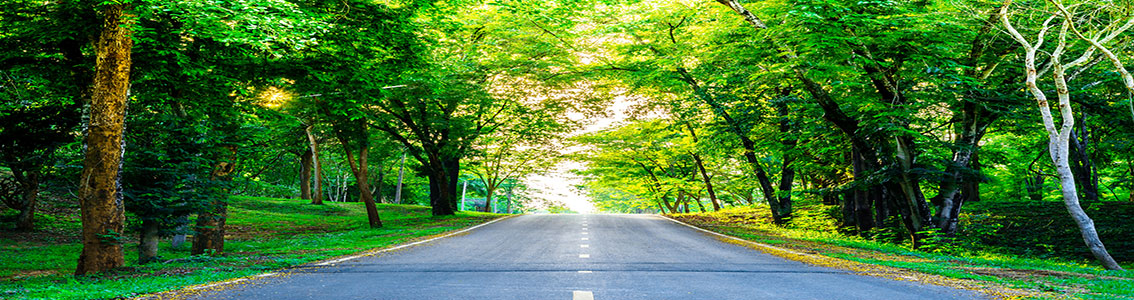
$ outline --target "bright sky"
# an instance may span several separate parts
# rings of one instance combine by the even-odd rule
[[[524,180],[528,186],[538,191],[532,196],[563,203],[571,210],[582,213],[592,213],[597,212],[593,204],[587,196],[574,187],[583,183],[582,178],[571,173],[571,171],[585,168],[584,164],[573,161],[563,161],[543,175],[536,175],[530,176]],[[577,135],[612,128],[619,125],[629,118],[628,111],[636,101],[626,96],[618,96],[607,110],[610,117],[591,119],[586,127],[572,134]],[[568,116],[576,120],[586,118],[581,113]],[[578,147],[572,147],[564,150],[570,152],[582,150]]]

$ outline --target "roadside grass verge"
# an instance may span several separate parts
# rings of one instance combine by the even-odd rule
[[[911,280],[978,290],[989,296],[1012,299],[1134,299],[1134,266],[1128,262],[1123,264],[1127,271],[1111,271],[1103,269],[1090,261],[1051,257],[1039,258],[1006,254],[992,251],[943,246],[923,251],[910,249],[909,245],[894,244],[839,233],[832,220],[819,213],[824,207],[804,207],[797,209],[796,222],[783,227],[773,225],[767,207],[741,207],[725,209],[718,212],[667,215],[675,219],[708,230],[796,252],[837,259],[816,259],[798,256],[786,251],[765,250],[770,254],[808,263],[851,270],[863,274],[905,280]]]
[[[172,248],[167,241],[160,245],[161,258],[158,262],[142,265],[133,264],[137,257],[136,241],[130,241],[125,247],[127,266],[117,271],[91,276],[72,276],[81,247],[74,226],[67,225],[58,230],[48,228],[41,232],[0,235],[0,299],[101,299],[129,297],[177,289],[182,287],[247,276],[398,244],[471,226],[495,219],[501,215],[475,212],[459,212],[456,216],[432,217],[427,206],[382,204],[378,206],[384,227],[379,229],[368,229],[363,203],[328,203],[321,206],[306,204],[304,200],[248,197],[234,197],[230,203],[225,250],[226,254],[214,256],[189,256],[188,242],[180,248]],[[65,214],[51,215],[55,222],[78,222],[77,211],[73,217]]]

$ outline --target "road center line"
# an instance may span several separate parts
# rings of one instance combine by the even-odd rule
[[[573,295],[572,300],[594,300],[593,293],[590,291],[573,291]]]
[[[588,240],[590,239],[585,237],[580,239],[584,241]]]
[[[588,254],[581,254],[580,253],[579,258],[588,258],[591,256]]]
[[[583,274],[588,274],[592,273],[592,271],[584,270],[582,270],[580,271],[577,272]]]
[[[579,246],[582,248],[589,248],[589,245],[587,244],[583,244]]]
[[[590,233],[586,232],[582,232],[582,234],[583,234],[585,235]]]

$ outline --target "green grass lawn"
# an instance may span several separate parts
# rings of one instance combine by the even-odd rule
[[[77,212],[67,207],[50,207],[40,220],[42,231],[25,234],[7,233],[0,235],[0,299],[98,299],[127,297],[175,289],[186,286],[251,275],[388,246],[485,222],[501,215],[465,211],[449,217],[432,217],[428,206],[378,204],[384,226],[380,229],[368,229],[363,203],[330,203],[321,206],[306,204],[305,200],[244,197],[234,197],[230,203],[225,254],[218,256],[190,256],[187,244],[176,250],[164,241],[160,247],[161,261],[152,264],[136,265],[136,243],[127,244],[125,251],[127,267],[115,272],[93,276],[72,276],[81,247],[78,238]]]
[[[772,225],[767,207],[738,207],[710,213],[676,214],[670,216],[681,221],[709,230],[786,249],[792,252],[761,249],[773,254],[814,264],[847,269],[864,274],[906,280],[917,277],[919,281],[983,291],[990,295],[1005,298],[1134,299],[1134,265],[1129,261],[1122,261],[1125,271],[1107,271],[1093,261],[1074,256],[1057,256],[1053,254],[1036,256],[1005,252],[1003,247],[980,247],[962,242],[956,245],[938,247],[922,251],[912,250],[908,245],[889,243],[879,239],[869,239],[839,233],[832,220],[818,213],[825,208],[802,206],[797,211],[795,223],[783,227]],[[791,252],[819,255],[800,256]]]

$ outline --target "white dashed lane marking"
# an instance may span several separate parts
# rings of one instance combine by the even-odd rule
[[[573,300],[594,300],[593,293],[590,291],[573,291]]]

